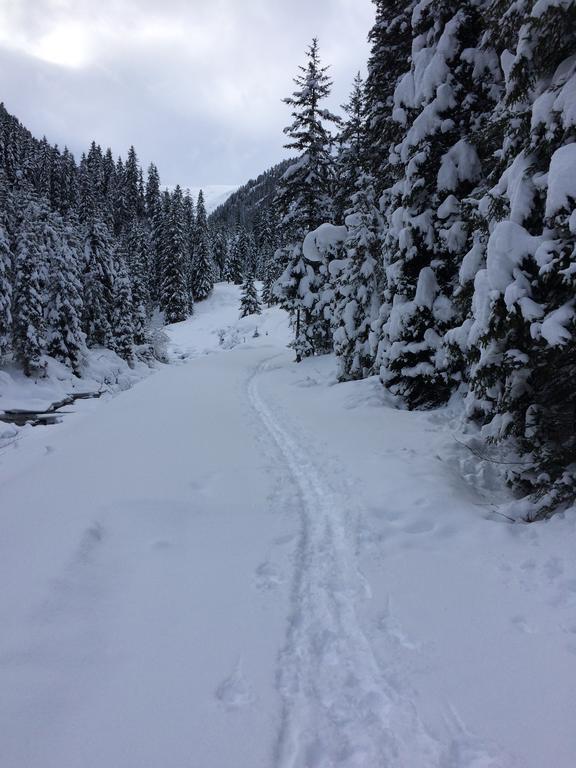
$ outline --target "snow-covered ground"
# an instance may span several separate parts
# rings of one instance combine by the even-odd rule
[[[505,497],[481,462],[455,440],[456,409],[414,414],[391,408],[377,380],[336,385],[333,357],[293,364],[286,319],[279,309],[238,321],[239,289],[221,284],[190,321],[169,328],[172,363],[117,396],[88,402],[54,427],[27,428],[0,450],[0,760],[1,768],[359,768],[572,768],[576,763],[576,602],[575,513],[533,525],[512,524],[494,512]]]

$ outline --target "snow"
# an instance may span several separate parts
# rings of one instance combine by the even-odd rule
[[[575,314],[574,307],[574,302],[570,302],[554,311],[549,314],[542,324],[540,331],[541,334],[551,346],[562,346],[572,339],[572,333],[565,327],[573,323]]]
[[[561,147],[555,151],[551,158],[548,179],[548,191],[546,199],[545,216],[549,218],[566,208],[571,214],[576,206],[576,142]]]
[[[447,191],[456,190],[461,183],[465,181],[476,181],[480,175],[481,165],[475,149],[470,143],[465,140],[460,140],[443,155],[438,175],[438,189]]]
[[[487,254],[487,270],[490,287],[504,293],[515,280],[524,280],[518,269],[526,257],[534,255],[543,238],[530,235],[523,227],[512,221],[502,221],[497,224],[488,241]]]
[[[220,284],[189,321],[168,327],[170,365],[163,365],[132,388],[90,403],[52,427],[27,429],[0,451],[0,684],[0,765],[11,767],[234,768],[473,768],[572,768],[576,751],[574,680],[576,673],[576,579],[574,510],[533,525],[512,524],[500,514],[509,500],[490,462],[477,457],[474,434],[458,438],[460,404],[430,412],[397,411],[377,378],[336,385],[337,362],[331,355],[294,364],[286,315],[278,308],[238,321],[239,288]]]
[[[502,53],[500,59],[501,66],[505,79],[506,85],[507,87],[510,81],[510,77],[515,61],[515,55],[511,52],[506,49]]]
[[[545,90],[534,102],[532,108],[531,128],[534,133],[541,124],[547,127],[550,136],[553,136],[559,116],[564,129],[568,130],[576,124],[576,56],[570,56],[562,61],[554,74],[550,88]]]
[[[504,171],[498,183],[490,193],[496,197],[503,196],[508,198],[510,209],[510,219],[517,224],[522,224],[529,216],[532,211],[534,198],[536,191],[533,184],[530,170],[534,159],[521,152],[513,161],[511,165]],[[487,214],[486,210],[481,213]]]
[[[573,0],[537,0],[532,10],[531,15],[536,18],[539,18],[551,9],[558,8],[566,9],[571,7]]]
[[[137,361],[132,368],[115,353],[110,350],[102,348],[95,348],[85,352],[85,362],[82,368],[83,378],[75,376],[70,369],[52,358],[47,357],[47,366],[46,377],[38,379],[28,378],[14,365],[6,365],[0,368],[0,416],[4,411],[15,410],[43,411],[51,405],[64,399],[69,395],[80,393],[110,393],[129,388],[153,371],[148,365]]]
[[[439,288],[435,274],[431,267],[425,267],[420,271],[414,301],[415,306],[432,309],[433,304]]]
[[[337,226],[327,223],[325,223],[315,230],[307,234],[303,246],[303,252],[304,256],[309,262],[318,263],[324,261],[326,254],[336,255],[347,237],[349,229],[345,226]]]

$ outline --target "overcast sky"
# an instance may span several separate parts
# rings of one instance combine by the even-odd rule
[[[298,65],[304,63],[304,51],[313,36],[319,36],[323,62],[330,65],[335,84],[332,107],[346,99],[355,71],[364,70],[368,51],[366,38],[374,17],[371,0],[0,0],[0,99],[37,137],[45,134],[51,143],[66,144],[79,156],[93,138],[104,147],[111,146],[115,155],[123,154],[133,142],[144,166],[154,159],[164,183],[188,186],[242,183],[284,157],[282,127],[289,122],[289,109],[280,100],[291,92]]]

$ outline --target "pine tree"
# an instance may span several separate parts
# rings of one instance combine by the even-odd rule
[[[196,206],[196,216],[194,238],[194,254],[192,266],[192,277],[191,281],[194,300],[201,301],[207,298],[213,290],[214,282],[214,268],[210,246],[210,237],[203,193],[200,189]]]
[[[129,208],[130,204],[127,193],[126,172],[123,160],[119,157],[116,163],[115,172],[114,176],[115,180],[113,195],[113,231],[115,236],[118,237],[124,232],[127,223],[130,219],[130,213]]]
[[[162,206],[160,190],[160,180],[157,168],[154,164],[149,164],[145,194],[146,216],[151,234],[150,241],[150,261],[148,269],[150,298],[154,302],[159,302],[161,290],[162,271],[161,264],[161,250]]]
[[[49,275],[48,284],[48,303],[46,316],[47,326],[47,350],[50,355],[69,367],[77,375],[81,375],[81,365],[86,351],[85,336],[82,330],[83,301],[80,274],[81,252],[81,244],[77,235],[78,227],[78,220],[71,219],[66,222],[53,213],[48,220],[45,235],[48,242]]]
[[[354,79],[352,90],[349,101],[342,107],[346,115],[338,137],[338,154],[336,162],[336,174],[338,181],[334,198],[335,218],[336,223],[342,223],[348,210],[352,204],[352,198],[356,191],[357,181],[366,169],[365,135],[366,125],[364,86],[360,72]]]
[[[158,300],[159,306],[162,311],[165,311],[164,301],[163,286],[164,278],[166,270],[169,247],[169,238],[171,207],[171,194],[165,189],[161,196],[159,205],[153,222],[152,237],[157,254],[159,271]]]
[[[226,238],[224,232],[220,230],[212,231],[212,240],[211,245],[215,270],[215,278],[223,280],[226,269],[226,264],[228,251]]]
[[[306,264],[302,250],[302,243],[306,234],[314,230],[322,223],[332,218],[333,168],[332,148],[334,139],[326,125],[338,122],[338,118],[320,105],[329,96],[332,83],[327,73],[327,68],[320,65],[318,42],[315,38],[307,53],[307,65],[300,67],[301,73],[295,80],[297,90],[284,101],[292,108],[293,123],[284,130],[291,140],[285,147],[297,151],[298,157],[290,165],[280,181],[275,203],[280,219],[280,230],[284,252],[285,268],[278,282],[278,293],[282,305],[290,314],[295,333],[294,345],[297,359],[313,354],[317,351],[311,343],[312,338],[325,336],[324,329],[305,330],[314,321],[308,296],[311,288],[318,289],[319,276],[312,265]],[[324,324],[323,319],[317,314],[314,322]]]
[[[206,299],[212,292],[214,285],[214,268],[210,250],[210,243],[208,233],[205,231],[197,235],[192,274],[193,295],[195,301],[201,301]]]
[[[196,226],[195,205],[190,191],[186,190],[183,199],[183,215],[186,246],[187,250],[186,257],[186,271],[189,294],[191,298],[191,311],[193,306],[194,294],[193,288],[194,272],[193,268],[196,243]]]
[[[182,190],[178,185],[169,199],[168,217],[163,238],[163,274],[161,304],[165,312],[167,323],[173,323],[180,322],[186,319],[190,312],[190,298],[186,270],[187,246],[185,234]]]
[[[46,254],[42,230],[43,218],[48,214],[44,205],[27,193],[23,193],[20,202],[21,221],[18,234],[15,263],[14,319],[14,349],[26,376],[42,376],[45,371],[46,334],[43,296],[46,283]]]
[[[10,348],[12,331],[12,311],[13,259],[10,245],[8,232],[5,222],[6,218],[4,212],[0,211],[0,362],[4,357]]]
[[[123,254],[117,253],[114,260],[113,297],[112,314],[112,347],[120,357],[130,363],[133,359],[134,333],[133,319],[132,296],[130,281],[127,266],[124,261]]]
[[[491,95],[498,62],[485,51],[477,51],[482,28],[481,10],[476,3],[446,0],[432,5],[421,1],[416,7],[413,16],[414,41],[411,70],[399,81],[394,98],[396,114],[407,121],[407,131],[397,150],[398,161],[406,170],[390,196],[385,251],[389,315],[384,325],[380,351],[382,380],[393,393],[401,396],[409,407],[426,407],[444,402],[460,382],[460,375],[452,376],[447,363],[443,337],[456,321],[456,308],[453,300],[458,281],[458,267],[470,244],[471,231],[461,205],[482,179],[483,169],[475,134],[489,118],[493,105]]]
[[[254,271],[255,267],[254,260],[254,253],[253,244],[245,227],[241,226],[239,229],[236,244],[236,259],[240,266],[240,274],[244,276]]]
[[[113,230],[115,218],[115,208],[117,193],[117,188],[119,181],[116,174],[116,166],[111,149],[109,147],[104,154],[102,165],[102,192],[104,201],[102,213],[105,222],[109,229]]]
[[[113,344],[112,322],[114,270],[113,263],[113,242],[109,230],[100,218],[96,217],[86,225],[84,236],[84,261],[85,265],[83,277],[84,293],[84,309],[83,328],[89,346],[99,346],[112,348]]]
[[[279,261],[282,251],[272,253],[268,256],[264,264],[263,273],[263,281],[262,300],[268,308],[278,303],[278,298],[276,294],[276,287],[279,275],[280,267]]]
[[[472,367],[468,408],[483,424],[483,433],[489,441],[511,443],[523,458],[521,464],[509,466],[507,476],[513,484],[539,497],[533,515],[542,517],[576,497],[576,473],[573,469],[576,399],[571,383],[576,373],[576,309],[575,304],[576,222],[576,116],[573,109],[576,6],[559,2],[530,6],[514,3],[515,14],[509,16],[508,32],[520,22],[515,55],[503,56],[506,79],[506,101],[501,156],[505,160],[502,174],[481,205],[491,230],[486,248],[486,266],[475,274],[472,317],[467,344],[478,352]]]
[[[245,240],[242,235],[242,230],[237,230],[229,242],[228,251],[228,258],[226,264],[224,279],[237,285],[243,284],[244,264],[244,244]]]
[[[247,275],[242,286],[242,292],[240,316],[242,318],[250,315],[261,314],[261,304],[258,296],[258,292],[255,283],[255,279],[253,273]]]
[[[407,117],[405,110],[395,111],[394,95],[400,79],[409,71],[413,34],[411,19],[417,0],[408,0],[402,4],[391,0],[373,0],[376,10],[375,22],[369,34],[371,48],[365,85],[365,128],[366,170],[374,179],[376,199],[396,181],[394,163],[390,163],[390,155],[405,133]]]
[[[126,261],[128,265],[130,275],[132,304],[132,322],[134,341],[138,345],[146,343],[151,303],[149,288],[149,277],[148,270],[151,262],[150,251],[150,240],[143,221],[135,220],[132,224],[127,240],[128,244],[126,251],[127,257]]]
[[[346,220],[348,231],[345,247],[347,255],[342,265],[337,284],[333,325],[334,349],[339,361],[339,380],[361,379],[374,373],[375,359],[375,347],[372,328],[377,319],[381,301],[380,233],[382,228],[382,218],[376,205],[374,185],[370,176],[360,177],[357,186],[357,191],[353,197],[353,208]]]

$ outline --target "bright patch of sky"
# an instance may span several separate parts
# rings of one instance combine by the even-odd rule
[[[133,143],[144,165],[154,159],[166,185],[240,184],[284,157],[282,128],[290,121],[289,110],[280,100],[292,91],[292,82],[312,36],[319,36],[323,62],[330,65],[335,84],[331,107],[345,102],[355,72],[364,70],[368,52],[366,38],[373,20],[372,0],[165,0],[1,0],[0,5],[0,100],[37,136],[45,134],[51,142],[69,146],[77,155],[93,140],[123,156]]]

